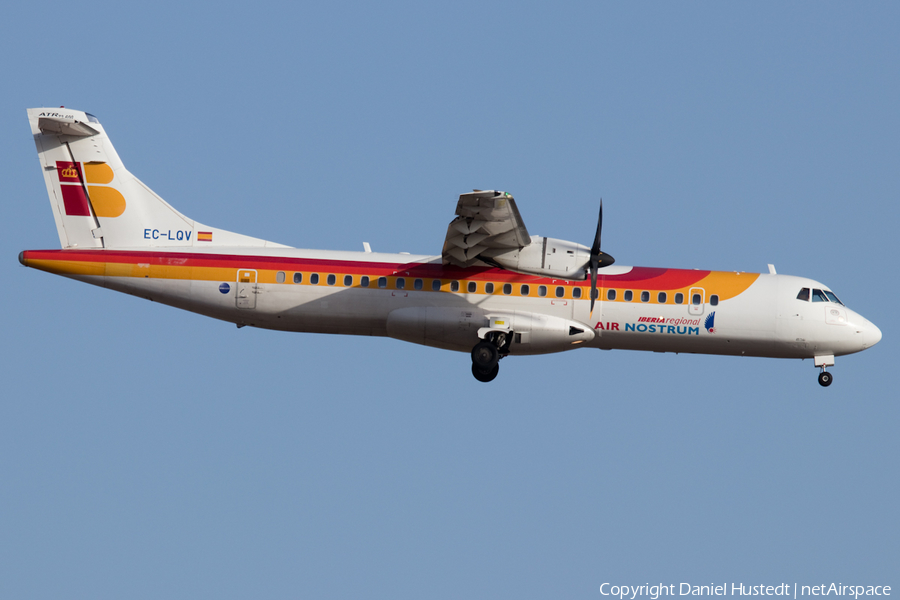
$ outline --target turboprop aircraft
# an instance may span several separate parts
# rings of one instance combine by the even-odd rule
[[[334,251],[299,249],[207,226],[182,215],[126,169],[96,116],[77,110],[38,108],[27,110],[62,249],[23,251],[18,260],[24,265],[245,326],[286,331],[385,336],[423,345],[471,353],[473,376],[485,383],[497,377],[500,360],[509,356],[542,354],[585,348],[813,359],[821,386],[831,385],[835,357],[865,350],[881,340],[880,329],[842,303],[827,286],[807,278],[776,274],[771,264],[767,274],[621,266],[601,250],[602,205],[592,246],[530,234],[510,193],[478,190],[460,195],[439,256],[381,253]]]

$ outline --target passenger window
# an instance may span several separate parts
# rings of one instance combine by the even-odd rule
[[[344,286],[348,287],[352,287],[353,283],[353,277],[350,275],[345,275],[344,278]]]
[[[650,298],[650,294],[649,291],[642,291],[641,296],[641,302],[649,302]]]
[[[414,289],[417,290],[422,290],[423,288],[423,281],[424,280],[416,278],[414,282]]]
[[[564,288],[561,286],[557,286],[555,292],[557,298],[562,298],[564,295]]]
[[[581,298],[582,292],[582,291],[580,287],[574,287],[572,291],[572,294],[573,298],[577,299]]]
[[[385,277],[379,277],[377,283],[379,288],[386,288],[387,286],[387,278]]]
[[[432,281],[432,290],[435,291],[440,291],[441,285],[441,280],[437,279],[436,279]]]
[[[493,294],[494,290],[494,284],[490,282],[489,282],[485,284],[485,293],[489,294]]]
[[[812,294],[812,302],[827,302],[828,300],[822,290],[817,289],[813,289]]]
[[[520,294],[523,296],[528,296],[530,293],[530,289],[529,285],[525,284],[522,284],[520,288]]]
[[[512,285],[508,283],[504,284],[502,289],[503,293],[503,294],[508,295],[512,293]]]
[[[310,283],[316,286],[319,282],[319,274],[315,273],[314,273],[310,275]]]
[[[476,282],[472,281],[469,281],[467,285],[467,289],[469,293],[475,293],[477,290],[477,286]]]
[[[843,305],[843,304],[837,297],[833,292],[827,290],[823,290],[824,292],[831,302],[837,303],[841,305]]]
[[[684,297],[683,293],[680,293],[680,292],[675,294],[674,301],[675,299],[675,304],[679,304],[679,305],[684,303]]]
[[[395,285],[396,289],[401,290],[405,288],[405,279],[403,278],[397,278],[396,281]]]
[[[802,288],[798,294],[796,299],[803,301],[809,301],[810,297],[810,289],[808,288]]]
[[[276,282],[279,283],[284,283],[285,279],[285,272],[281,271],[278,271],[276,275]]]
[[[458,292],[459,290],[460,284],[459,286],[459,281],[452,281],[451,284],[451,292]]]
[[[616,290],[614,289],[609,289],[607,293],[607,299],[611,301],[615,301],[616,299]]]
[[[302,279],[303,279],[302,273],[296,271],[293,275],[293,282],[296,284],[302,283]]]
[[[633,292],[630,290],[626,290],[624,293],[624,301],[630,302],[633,298]]]
[[[598,299],[600,294],[600,290],[596,288],[595,288],[591,290],[591,297],[592,299],[596,300]]]
[[[336,281],[336,276],[333,274],[329,274],[327,277],[327,284],[330,285],[335,285]]]
[[[719,301],[719,299],[718,295],[711,295],[709,301],[711,306],[717,306]]]
[[[667,300],[667,296],[666,292],[659,292],[658,295],[658,302],[664,304]]]
[[[545,285],[541,285],[538,289],[538,293],[540,297],[545,297],[547,294],[547,288]]]
[[[360,286],[363,287],[368,287],[370,282],[370,280],[368,276],[362,276],[360,280]]]
[[[696,293],[692,295],[692,304],[696,306],[702,305],[701,304],[701,294],[697,293]]]

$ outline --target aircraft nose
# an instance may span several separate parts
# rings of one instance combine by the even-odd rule
[[[864,332],[864,343],[867,348],[876,345],[882,338],[882,333],[880,329],[871,322],[867,322]]]

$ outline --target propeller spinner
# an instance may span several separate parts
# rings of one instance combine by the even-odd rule
[[[597,293],[597,274],[598,268],[611,265],[616,261],[613,257],[600,251],[602,222],[603,216],[603,206],[601,198],[597,229],[590,253],[590,260],[589,265],[591,281],[590,302],[590,313],[592,314]]]

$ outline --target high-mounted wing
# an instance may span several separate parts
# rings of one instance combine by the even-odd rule
[[[456,210],[457,217],[449,224],[442,252],[442,263],[463,267],[488,265],[482,258],[490,258],[485,253],[489,255],[508,250],[519,250],[530,244],[532,240],[521,218],[513,196],[505,192],[492,190],[484,191],[477,190],[471,193],[460,195]]]
[[[593,248],[589,248],[575,242],[530,235],[523,222],[513,197],[504,191],[477,191],[460,195],[456,211],[457,216],[449,225],[442,252],[442,262],[464,268],[492,266],[519,273],[570,280],[584,280],[590,272],[592,276],[592,298],[596,289],[596,269],[613,264],[615,259],[599,250],[602,206]]]

